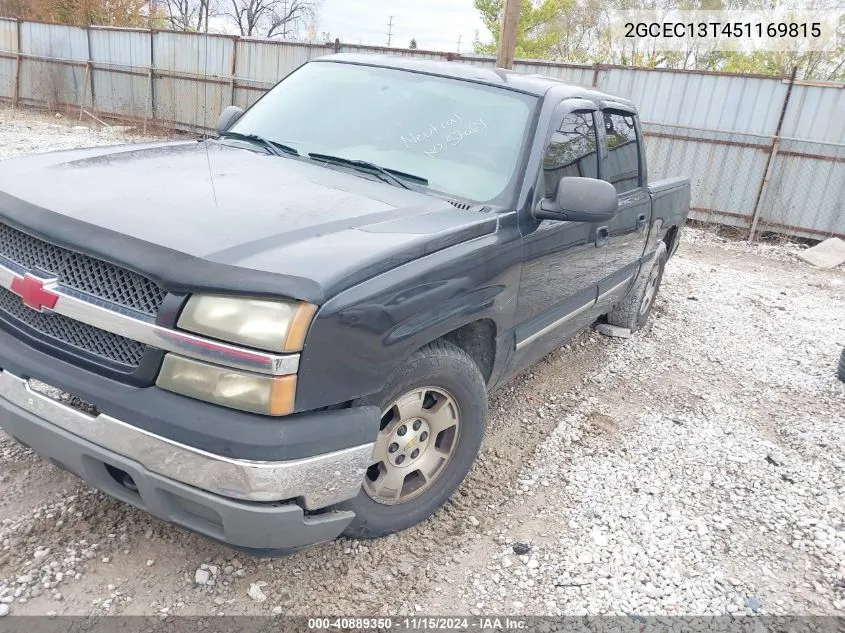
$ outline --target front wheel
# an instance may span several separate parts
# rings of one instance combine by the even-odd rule
[[[380,431],[375,444],[372,463],[357,497],[341,504],[342,508],[354,511],[355,517],[343,534],[355,538],[374,538],[407,528],[427,518],[446,502],[467,475],[479,450],[486,426],[487,400],[485,381],[474,361],[463,350],[446,341],[437,341],[418,350],[399,367],[381,394],[361,399],[356,405],[379,406],[382,412]]]

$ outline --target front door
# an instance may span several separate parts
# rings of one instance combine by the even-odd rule
[[[523,229],[524,264],[519,293],[516,323],[516,349],[513,367],[517,370],[530,364],[561,344],[593,320],[599,281],[603,275],[605,260],[606,227],[600,224],[525,218]],[[598,174],[598,142],[595,112],[589,101],[573,100],[572,108],[563,108],[553,128],[544,158],[539,187],[541,194],[554,199],[560,178],[572,176],[597,178]]]

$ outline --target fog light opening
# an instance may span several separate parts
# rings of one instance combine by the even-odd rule
[[[138,488],[132,477],[127,472],[107,464],[105,466],[110,475],[114,478],[116,482],[134,493],[138,493]]]

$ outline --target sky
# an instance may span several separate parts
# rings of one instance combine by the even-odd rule
[[[459,36],[461,40],[460,52],[471,53],[475,31],[478,30],[483,41],[488,41],[490,36],[471,0],[322,0],[318,18],[318,34],[328,32],[332,39],[339,38],[344,42],[380,45],[387,45],[389,18],[393,15],[391,46],[408,47],[411,38],[415,38],[420,49],[457,52]]]

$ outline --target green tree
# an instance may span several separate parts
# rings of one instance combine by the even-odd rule
[[[800,79],[810,79],[842,82],[845,78],[845,46],[841,46],[834,52],[811,51],[807,52],[787,51],[760,51],[751,53],[733,52],[719,52],[702,61],[699,67],[710,70],[721,70],[726,72],[759,74],[775,76],[787,76],[791,74],[792,68],[796,68],[796,76]]]
[[[595,63],[664,68],[711,70],[779,76],[788,76],[794,66],[798,78],[838,81],[845,79],[845,45],[827,52],[769,51],[741,52],[706,50],[706,44],[694,42],[688,50],[674,51],[661,50],[658,41],[652,38],[625,39],[612,32],[610,16],[614,12],[647,8],[659,11],[682,10],[774,10],[786,5],[789,0],[649,0],[645,3],[640,0],[521,0],[520,20],[517,28],[516,57],[590,64]],[[473,42],[475,54],[496,55],[505,0],[474,0],[474,5],[493,38],[491,42],[482,41],[477,32]],[[841,0],[814,0],[815,9],[835,9]],[[845,13],[839,27],[845,31]]]
[[[517,29],[516,56],[526,58],[551,58],[557,37],[551,27],[558,18],[574,7],[576,0],[543,0],[537,5],[530,0],[521,0],[520,20]],[[481,43],[477,36],[474,42],[474,49],[477,54],[495,54],[500,34],[504,0],[475,0],[474,5],[481,15],[481,19],[493,36],[493,43]]]
[[[416,39],[414,38],[412,38],[409,45],[409,49],[416,49],[418,48]]]

